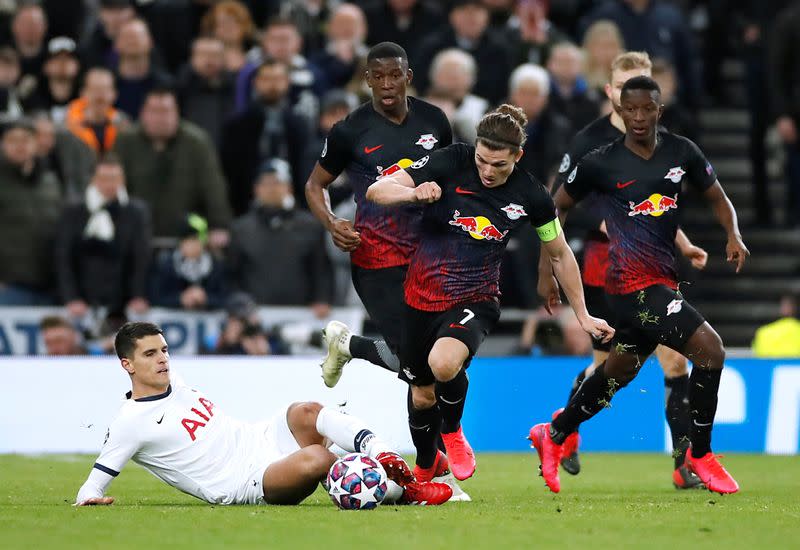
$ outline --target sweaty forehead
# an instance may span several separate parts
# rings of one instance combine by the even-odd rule
[[[621,101],[631,102],[637,104],[646,104],[652,101],[657,103],[660,97],[660,93],[656,90],[634,89],[630,89],[628,90],[623,90],[621,96]]]
[[[401,57],[386,57],[384,58],[377,58],[373,59],[368,62],[368,69],[371,71],[391,71],[397,69],[404,70],[407,64]]]

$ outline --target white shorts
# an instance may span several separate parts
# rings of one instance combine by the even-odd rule
[[[287,417],[289,406],[285,406],[268,421],[256,425],[258,429],[257,433],[263,436],[263,439],[259,439],[252,469],[241,489],[237,493],[236,502],[242,504],[256,504],[263,503],[263,476],[268,466],[301,449],[289,427]]]

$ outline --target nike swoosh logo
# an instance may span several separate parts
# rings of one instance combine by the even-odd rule
[[[619,182],[616,183],[616,186],[618,189],[622,189],[628,186],[633,184],[637,180],[633,179],[623,183]]]
[[[440,396],[439,395],[438,399],[443,402],[450,405],[455,405],[459,403],[464,399],[463,397],[452,402],[447,400],[444,398]]]
[[[454,323],[449,324],[449,328],[454,328],[467,329],[467,327],[466,326]]]
[[[366,147],[365,145],[364,150],[365,154],[370,154],[382,148],[384,144],[380,144],[380,145],[372,147]]]
[[[476,192],[467,190],[462,188],[461,186],[457,186],[455,190],[457,194],[469,195],[473,195],[477,194]]]
[[[585,406],[581,406],[580,408],[583,413],[591,416],[593,413],[585,408]]]
[[[155,423],[160,424],[161,424],[164,418],[165,414],[165,412],[160,419]]]
[[[705,427],[710,426],[714,423],[713,422],[705,423],[699,423],[695,420],[693,420],[694,424],[699,427]]]

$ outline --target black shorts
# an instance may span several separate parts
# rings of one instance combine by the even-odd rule
[[[494,300],[463,304],[442,312],[431,312],[419,310],[406,305],[406,314],[403,325],[402,344],[400,351],[401,368],[398,375],[401,380],[416,386],[426,386],[434,383],[435,379],[428,362],[428,357],[436,341],[444,337],[450,337],[458,340],[466,345],[469,351],[469,356],[464,365],[465,369],[485,338],[494,327],[500,316],[499,304]]]
[[[677,292],[663,285],[656,285],[633,293],[621,295],[608,295],[609,303],[615,313],[615,335],[612,341],[612,346],[620,346],[620,350],[643,356],[651,354],[659,343],[680,352],[684,349],[686,342],[705,321],[702,315],[698,312]]]
[[[403,286],[408,266],[401,266],[379,269],[367,269],[352,265],[351,269],[353,285],[372,321],[377,325],[378,329],[392,351],[397,353],[400,347],[402,326],[404,317],[405,307]]]
[[[605,320],[610,324],[613,324],[615,316],[609,305],[605,291],[603,287],[583,285],[586,307],[590,315]],[[592,350],[609,352],[611,348],[611,342],[604,343],[601,339],[592,338]]]

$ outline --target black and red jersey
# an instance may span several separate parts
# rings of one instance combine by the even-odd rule
[[[597,119],[578,132],[571,141],[569,149],[562,159],[554,186],[556,189],[563,186],[569,174],[582,157],[593,150],[607,144],[624,134],[611,123],[611,115],[607,115]],[[590,223],[594,226],[587,231],[583,254],[582,277],[585,285],[590,286],[604,287],[608,268],[608,252],[609,242],[607,237],[599,228],[599,223],[603,220],[604,212],[601,203],[593,205],[590,217]]]
[[[558,236],[554,203],[544,186],[517,164],[505,184],[494,188],[486,188],[480,180],[474,159],[475,147],[463,144],[455,144],[420,159],[406,170],[417,185],[434,180],[442,189],[441,199],[425,207],[420,242],[410,264],[405,283],[405,299],[409,306],[426,311],[444,311],[465,303],[499,299],[500,261],[508,241],[509,232],[518,225],[528,223],[536,227],[542,240],[549,241]]]
[[[408,264],[417,244],[422,213],[419,206],[410,206],[389,209],[365,200],[366,189],[378,178],[408,167],[416,160],[452,142],[452,130],[446,117],[440,109],[419,99],[408,97],[409,112],[401,124],[394,123],[376,111],[370,101],[362,105],[332,128],[319,159],[320,166],[335,176],[345,171],[354,190],[354,197],[357,207],[354,225],[361,237],[361,245],[350,254],[352,263],[365,269],[380,269]]]
[[[606,221],[610,243],[609,256],[610,265],[606,281],[606,292],[610,294],[626,294],[657,284],[677,288],[674,241],[679,221],[678,209],[682,207],[681,188],[684,181],[702,192],[713,185],[717,177],[711,165],[697,146],[689,139],[665,132],[658,132],[658,143],[651,159],[643,159],[625,146],[623,136],[585,156],[569,174],[565,183],[565,190],[576,202],[597,193],[604,200]]]

